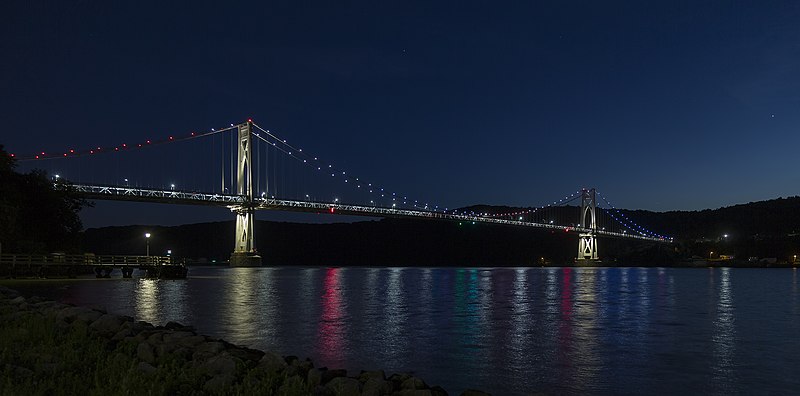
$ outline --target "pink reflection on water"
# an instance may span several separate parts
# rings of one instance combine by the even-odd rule
[[[321,317],[319,321],[318,336],[318,352],[324,364],[342,367],[344,359],[343,317],[342,297],[340,283],[341,269],[337,268],[328,268],[326,270],[323,282],[322,308]]]

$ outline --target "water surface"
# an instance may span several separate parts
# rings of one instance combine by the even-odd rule
[[[188,280],[149,280],[145,279],[4,281],[0,284],[70,303],[98,306],[156,324],[172,321],[194,325],[200,333],[223,338],[233,343],[313,359],[316,365],[353,370],[381,368],[389,372],[410,371],[456,395],[466,388],[477,388],[499,395],[523,395],[534,392],[565,394],[787,394],[799,390],[800,344],[796,340],[800,326],[797,270],[787,269],[544,268],[193,268]]]

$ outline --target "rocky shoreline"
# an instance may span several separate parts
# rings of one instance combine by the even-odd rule
[[[311,360],[237,346],[219,339],[197,334],[192,327],[171,322],[163,326],[156,326],[125,316],[108,313],[103,310],[65,304],[36,297],[25,298],[16,291],[0,286],[0,367],[4,378],[0,384],[4,394],[163,394],[192,395],[251,394],[345,396],[447,396],[447,392],[439,386],[428,386],[424,380],[407,373],[385,374],[383,370],[364,371],[350,377],[345,369],[316,368]],[[461,396],[483,396],[489,393],[466,389]]]

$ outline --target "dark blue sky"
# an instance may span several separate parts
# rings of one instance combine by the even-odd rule
[[[538,206],[585,186],[597,187],[619,207],[661,210],[709,208],[797,194],[800,139],[800,4],[793,2],[669,1],[657,2],[311,2],[296,1],[226,5],[221,2],[173,4],[169,2],[5,1],[0,6],[0,72],[1,145],[18,154],[111,144],[237,123],[249,117],[307,149],[393,188],[453,207],[480,204]],[[157,222],[170,224],[230,217],[226,211],[171,207],[168,217],[157,205],[101,204],[85,213],[86,225]]]

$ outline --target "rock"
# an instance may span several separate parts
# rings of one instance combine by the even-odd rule
[[[155,327],[151,324],[143,321],[138,321],[134,323],[132,329],[133,327],[134,332],[140,332],[146,330],[150,330],[154,328]]]
[[[423,390],[417,389],[419,390],[409,389],[405,389],[398,392],[393,393],[392,395],[395,396],[432,396],[432,394],[431,390],[427,389]]]
[[[331,370],[321,370],[321,385],[325,385],[329,382],[335,378],[342,377],[346,377],[348,372],[344,369],[335,369]]]
[[[401,389],[410,389],[414,390],[423,389],[427,389],[429,388],[425,382],[421,379],[417,377],[411,377],[402,382],[400,386]]]
[[[186,361],[191,360],[193,354],[192,350],[186,347],[180,347],[178,348],[172,352],[172,356],[179,360]]]
[[[295,361],[299,361],[299,358],[296,356],[286,356],[284,359],[288,365],[292,365]]]
[[[179,343],[181,339],[188,337],[194,336],[195,334],[191,332],[183,331],[171,331],[163,333],[163,342],[169,344],[175,344]]]
[[[199,335],[193,335],[191,336],[185,337],[178,340],[178,344],[185,347],[189,347],[193,348],[201,344],[206,341],[206,337]]]
[[[16,304],[20,304],[26,301],[24,297],[20,296],[18,296],[10,301],[11,303]]]
[[[259,362],[258,367],[259,367],[270,373],[277,373],[282,371],[287,368],[287,364],[283,358],[279,355],[273,352],[268,352],[263,353],[264,354]]]
[[[137,358],[140,360],[151,364],[155,364],[155,355],[152,346],[146,343],[139,343],[137,347]]]
[[[307,374],[306,381],[308,385],[309,389],[313,389],[317,386],[321,384],[321,370],[315,368],[311,368]]]
[[[91,323],[89,327],[101,335],[108,336],[116,334],[120,329],[120,327],[125,320],[121,317],[116,315],[110,314],[105,314],[100,317],[96,320]]]
[[[341,377],[336,377],[326,384],[324,387],[331,390],[335,396],[361,396],[360,388],[360,384],[358,380],[353,378]]]
[[[172,344],[164,343],[157,345],[153,348],[157,357],[162,357],[168,355],[173,352],[176,348],[176,345]]]
[[[156,372],[157,368],[146,362],[143,361],[138,364],[137,368],[141,371],[146,374],[152,374]]]
[[[362,391],[362,396],[379,396],[390,395],[393,390],[393,383],[381,378],[373,377],[370,378],[364,383]]]
[[[358,380],[363,383],[367,382],[370,378],[377,378],[381,380],[385,380],[386,379],[384,370],[378,370],[376,371],[361,371]]]
[[[302,378],[306,378],[308,371],[313,368],[313,363],[309,360],[299,361],[301,360],[294,360],[290,366],[286,370],[286,375],[289,376],[296,375]]]
[[[207,359],[214,356],[218,354],[224,350],[224,344],[215,340],[210,342],[205,342],[197,346],[194,353],[193,358],[196,360],[200,360]]]
[[[236,378],[231,374],[224,374],[220,375],[217,375],[206,381],[203,386],[203,390],[212,394],[221,394],[235,382]]]
[[[388,380],[393,382],[395,390],[396,389],[400,389],[401,384],[406,380],[412,377],[412,375],[407,373],[396,373],[389,376]]]
[[[220,354],[212,357],[196,366],[200,372],[211,376],[226,375],[235,375],[237,368],[237,359],[225,353]]]
[[[146,340],[147,343],[153,346],[155,346],[163,343],[163,338],[164,334],[161,332],[155,332],[148,336]]]
[[[81,320],[81,321],[90,323],[96,320],[103,315],[103,313],[84,307],[73,307],[71,306],[61,310],[57,315],[57,320],[63,320],[70,323],[76,320]]]
[[[491,394],[478,390],[470,389],[466,389],[468,390],[464,390],[461,394],[461,396],[491,396]]]
[[[120,341],[126,339],[126,337],[129,337],[133,335],[133,333],[130,329],[124,328],[123,329],[117,332],[111,339],[113,341]]]
[[[169,321],[164,327],[167,329],[171,330],[178,329],[183,329],[187,326],[185,326],[179,323],[173,321]]]
[[[442,387],[438,386],[434,386],[430,388],[432,395],[433,396],[448,396],[448,394]]]
[[[233,356],[237,357],[243,361],[247,364],[252,363],[254,364],[259,362],[265,354],[264,352],[257,350],[246,348],[230,348],[227,352]]]

